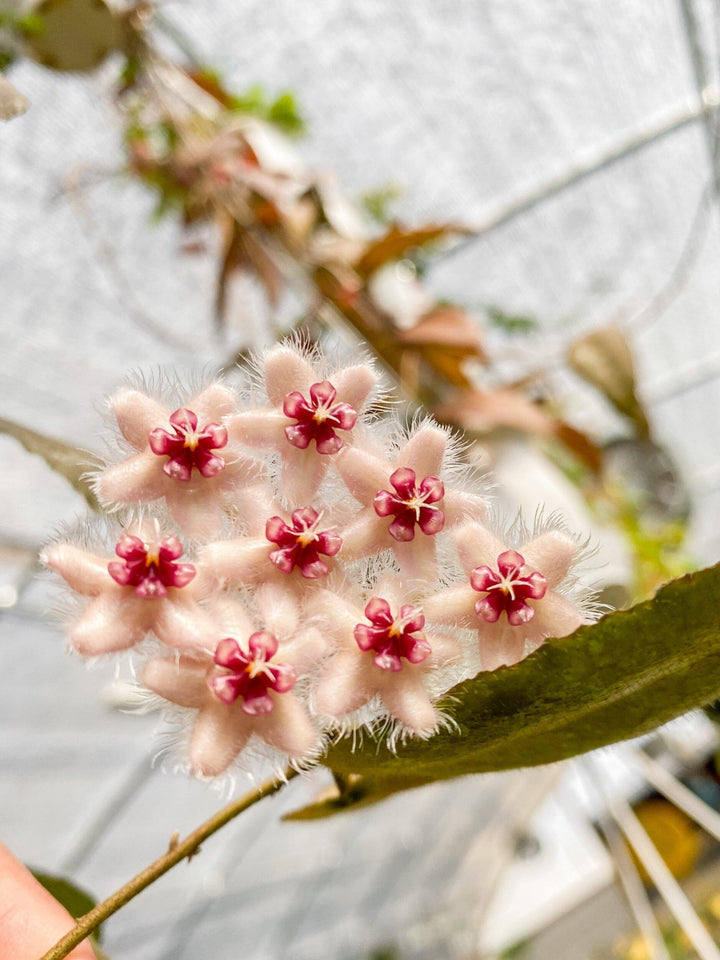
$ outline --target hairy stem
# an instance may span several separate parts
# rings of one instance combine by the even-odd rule
[[[72,949],[96,929],[105,920],[185,858],[189,858],[198,852],[201,843],[245,810],[264,798],[275,793],[298,773],[289,767],[282,777],[269,779],[256,789],[233,801],[215,814],[182,840],[176,843],[172,840],[167,852],[143,870],[117,891],[78,920],[76,926],[55,944],[40,960],[60,960],[68,955]]]

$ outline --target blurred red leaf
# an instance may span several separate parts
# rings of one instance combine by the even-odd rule
[[[458,424],[465,429],[481,433],[489,433],[498,429],[508,429],[517,430],[561,442],[591,469],[596,472],[600,470],[602,463],[602,452],[593,441],[583,433],[547,411],[517,390],[510,388],[504,388],[485,393],[475,390],[463,392],[452,401],[438,408],[436,414],[440,419]]]

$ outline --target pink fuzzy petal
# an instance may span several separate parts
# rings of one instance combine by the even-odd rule
[[[149,628],[147,617],[147,606],[140,600],[133,598],[127,600],[117,595],[107,594],[98,597],[89,604],[71,631],[70,640],[75,650],[83,656],[93,656],[128,649],[143,639]]]
[[[566,576],[579,550],[577,542],[573,539],[560,531],[549,531],[523,546],[523,552],[528,566],[544,575],[550,589],[557,587]]]
[[[372,368],[365,364],[359,364],[342,369],[333,375],[332,380],[335,385],[339,400],[350,405],[356,411],[360,411],[370,393],[377,382],[377,377]]]
[[[158,402],[136,390],[126,389],[118,392],[110,401],[111,409],[117,420],[119,427],[125,438],[132,446],[141,451],[147,449],[148,435],[153,428],[166,424],[168,420],[168,411]]]
[[[504,549],[503,545],[486,527],[479,523],[474,522],[463,525],[455,535],[457,545],[462,565],[468,574],[475,568],[482,565],[494,567],[498,556]]]
[[[263,577],[268,568],[268,544],[266,540],[240,540],[222,541],[209,544],[201,550],[201,565],[213,576],[220,580],[226,580],[232,583],[247,583],[254,582]]]
[[[437,567],[435,538],[422,535],[409,542],[393,542],[393,552],[406,578],[419,580],[435,581],[437,577]]]
[[[252,723],[242,711],[239,701],[231,705],[215,703],[200,712],[194,724],[190,742],[190,762],[195,773],[201,776],[214,777],[222,773],[244,748],[252,733]]]
[[[462,491],[446,491],[443,504],[443,510],[445,514],[446,525],[448,528],[456,526],[464,522],[473,520],[478,521],[483,519],[488,513],[488,503],[485,498]]]
[[[415,674],[410,670],[406,670],[401,674],[394,675],[391,679],[395,683],[387,682],[383,687],[382,698],[390,714],[419,736],[424,737],[430,736],[437,728],[438,718],[437,713],[421,683],[419,675]]]
[[[285,435],[284,431],[287,424],[287,417],[279,411],[247,411],[232,416],[228,422],[228,431],[231,438],[236,442],[263,450],[278,447],[285,443]]]
[[[525,655],[525,631],[519,630],[502,622],[494,626],[482,628],[478,631],[482,666],[484,671],[493,670],[505,665],[511,666],[521,661]]]
[[[154,613],[153,630],[161,641],[171,647],[191,651],[213,651],[218,639],[219,628],[205,612],[192,601],[183,602],[167,598],[159,601],[153,608]]]
[[[163,473],[161,462],[148,448],[147,452],[135,455],[108,469],[98,477],[97,486],[98,498],[105,504],[134,502],[132,501],[148,502],[164,496],[168,488],[168,480]]]
[[[428,621],[460,626],[477,626],[477,620],[475,612],[475,604],[478,598],[477,593],[468,586],[457,586],[437,593],[423,600],[423,610]]]
[[[390,546],[387,534],[387,520],[377,516],[373,508],[361,511],[351,523],[341,533],[343,544],[343,558],[347,560],[354,560],[376,552]]]
[[[275,698],[275,708],[270,715],[257,721],[255,727],[257,735],[267,743],[293,758],[299,759],[308,755],[316,745],[319,738],[305,710],[295,697],[291,694]]]
[[[314,448],[305,451],[288,446],[283,454],[282,473],[282,487],[285,499],[292,503],[307,503],[312,501],[326,474],[329,464],[327,458],[318,456]]]
[[[186,487],[174,484],[166,495],[167,506],[182,531],[197,540],[207,540],[219,534],[224,514],[222,499],[218,497],[217,491],[210,485],[215,482],[202,480],[198,486]]]
[[[336,460],[334,464],[353,497],[365,506],[370,506],[378,492],[386,487],[388,482],[387,466],[384,462],[371,454],[357,448],[345,448]]]
[[[300,354],[290,347],[286,346],[278,346],[269,351],[265,358],[264,368],[266,388],[272,404],[280,407],[285,396],[292,391],[297,391],[306,394],[317,378],[312,367]]]
[[[446,433],[438,427],[427,425],[420,428],[408,441],[398,454],[398,461],[412,467],[418,476],[423,477],[429,476],[437,477],[441,474],[443,460],[448,442]]]
[[[235,393],[229,388],[220,383],[213,383],[192,399],[189,405],[197,414],[202,424],[220,421],[224,417],[232,413],[236,404]]]
[[[544,598],[535,605],[536,615],[532,625],[534,632],[528,637],[535,645],[541,638],[550,637],[563,637],[572,633],[587,621],[581,612],[568,601],[556,593],[548,592]]]
[[[314,705],[319,714],[333,717],[341,717],[353,712],[371,699],[375,691],[366,666],[357,653],[352,655],[338,654],[334,656],[321,676],[314,695]],[[375,669],[370,659],[370,668]]]
[[[207,663],[181,656],[179,660],[156,658],[146,663],[142,675],[142,684],[153,692],[169,701],[185,707],[198,708],[206,701],[206,683]]]
[[[108,587],[109,581],[107,566],[107,558],[99,557],[89,553],[71,544],[53,544],[44,550],[41,556],[42,562],[51,569],[59,573],[72,589],[81,594],[91,596],[96,595]]]

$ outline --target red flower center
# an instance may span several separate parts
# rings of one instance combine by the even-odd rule
[[[348,431],[353,429],[359,415],[349,403],[336,403],[336,390],[328,380],[311,385],[309,401],[299,391],[294,391],[284,396],[283,411],[286,416],[298,422],[285,428],[286,437],[291,444],[300,449],[306,449],[313,439],[319,454],[335,454],[343,447],[343,440],[336,434],[337,429]]]
[[[389,479],[396,493],[385,490],[378,491],[373,501],[376,514],[380,517],[395,516],[389,527],[389,532],[393,538],[399,541],[412,541],[415,536],[416,523],[424,535],[435,535],[443,529],[445,520],[444,512],[435,504],[444,498],[444,483],[436,477],[425,477],[418,486],[415,471],[404,466],[394,471]]]
[[[166,596],[168,587],[181,588],[187,585],[196,575],[196,568],[192,564],[175,562],[182,556],[183,549],[179,540],[173,536],[164,537],[156,547],[146,544],[137,536],[123,534],[116,546],[116,554],[123,559],[108,563],[108,571],[113,580],[122,586],[131,586],[139,597],[148,598],[161,598]]]
[[[194,467],[206,478],[214,477],[225,469],[226,463],[222,457],[216,455],[213,451],[225,447],[228,441],[228,433],[225,427],[216,423],[210,423],[198,430],[198,416],[190,409],[180,408],[171,414],[169,421],[173,429],[172,434],[160,426],[149,432],[149,445],[155,455],[169,457],[162,470],[174,480],[189,481]]]
[[[341,550],[342,542],[341,537],[329,530],[322,531],[318,529],[322,516],[310,506],[293,511],[291,518],[292,527],[288,525],[278,516],[271,517],[266,524],[266,538],[273,543],[277,544],[279,548],[270,552],[269,559],[282,573],[290,574],[296,566],[304,578],[315,579],[325,576],[329,570],[328,565],[320,559],[321,555],[333,557]]]
[[[517,626],[528,622],[535,616],[535,609],[526,602],[529,599],[538,600],[545,596],[547,589],[547,580],[540,572],[533,572],[525,576],[520,575],[525,564],[524,556],[515,551],[509,550],[500,554],[497,559],[498,573],[486,565],[475,568],[470,574],[470,582],[473,589],[487,595],[475,603],[475,610],[478,616],[487,622],[495,623],[504,610],[510,625]]]
[[[431,648],[422,629],[426,621],[421,608],[410,605],[402,605],[398,619],[394,619],[390,606],[387,601],[381,598],[373,598],[367,604],[364,612],[371,625],[359,624],[354,627],[354,638],[362,651],[375,651],[374,662],[379,668],[395,672],[402,669],[401,657],[416,665],[421,662],[431,653]]]
[[[292,689],[297,679],[296,672],[291,665],[280,663],[269,663],[278,650],[278,642],[274,635],[267,632],[255,632],[248,639],[249,652],[245,652],[234,638],[225,638],[219,642],[214,657],[215,668],[211,668],[208,677],[208,686],[221,703],[230,704],[242,697],[242,709],[247,715],[258,716],[269,714],[276,706],[268,691],[284,693]]]

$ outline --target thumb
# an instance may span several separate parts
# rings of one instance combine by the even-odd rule
[[[38,882],[32,874],[0,843],[0,960],[37,960],[74,926],[74,922],[68,913]],[[94,954],[89,941],[85,940],[69,954],[69,960],[94,960]]]

